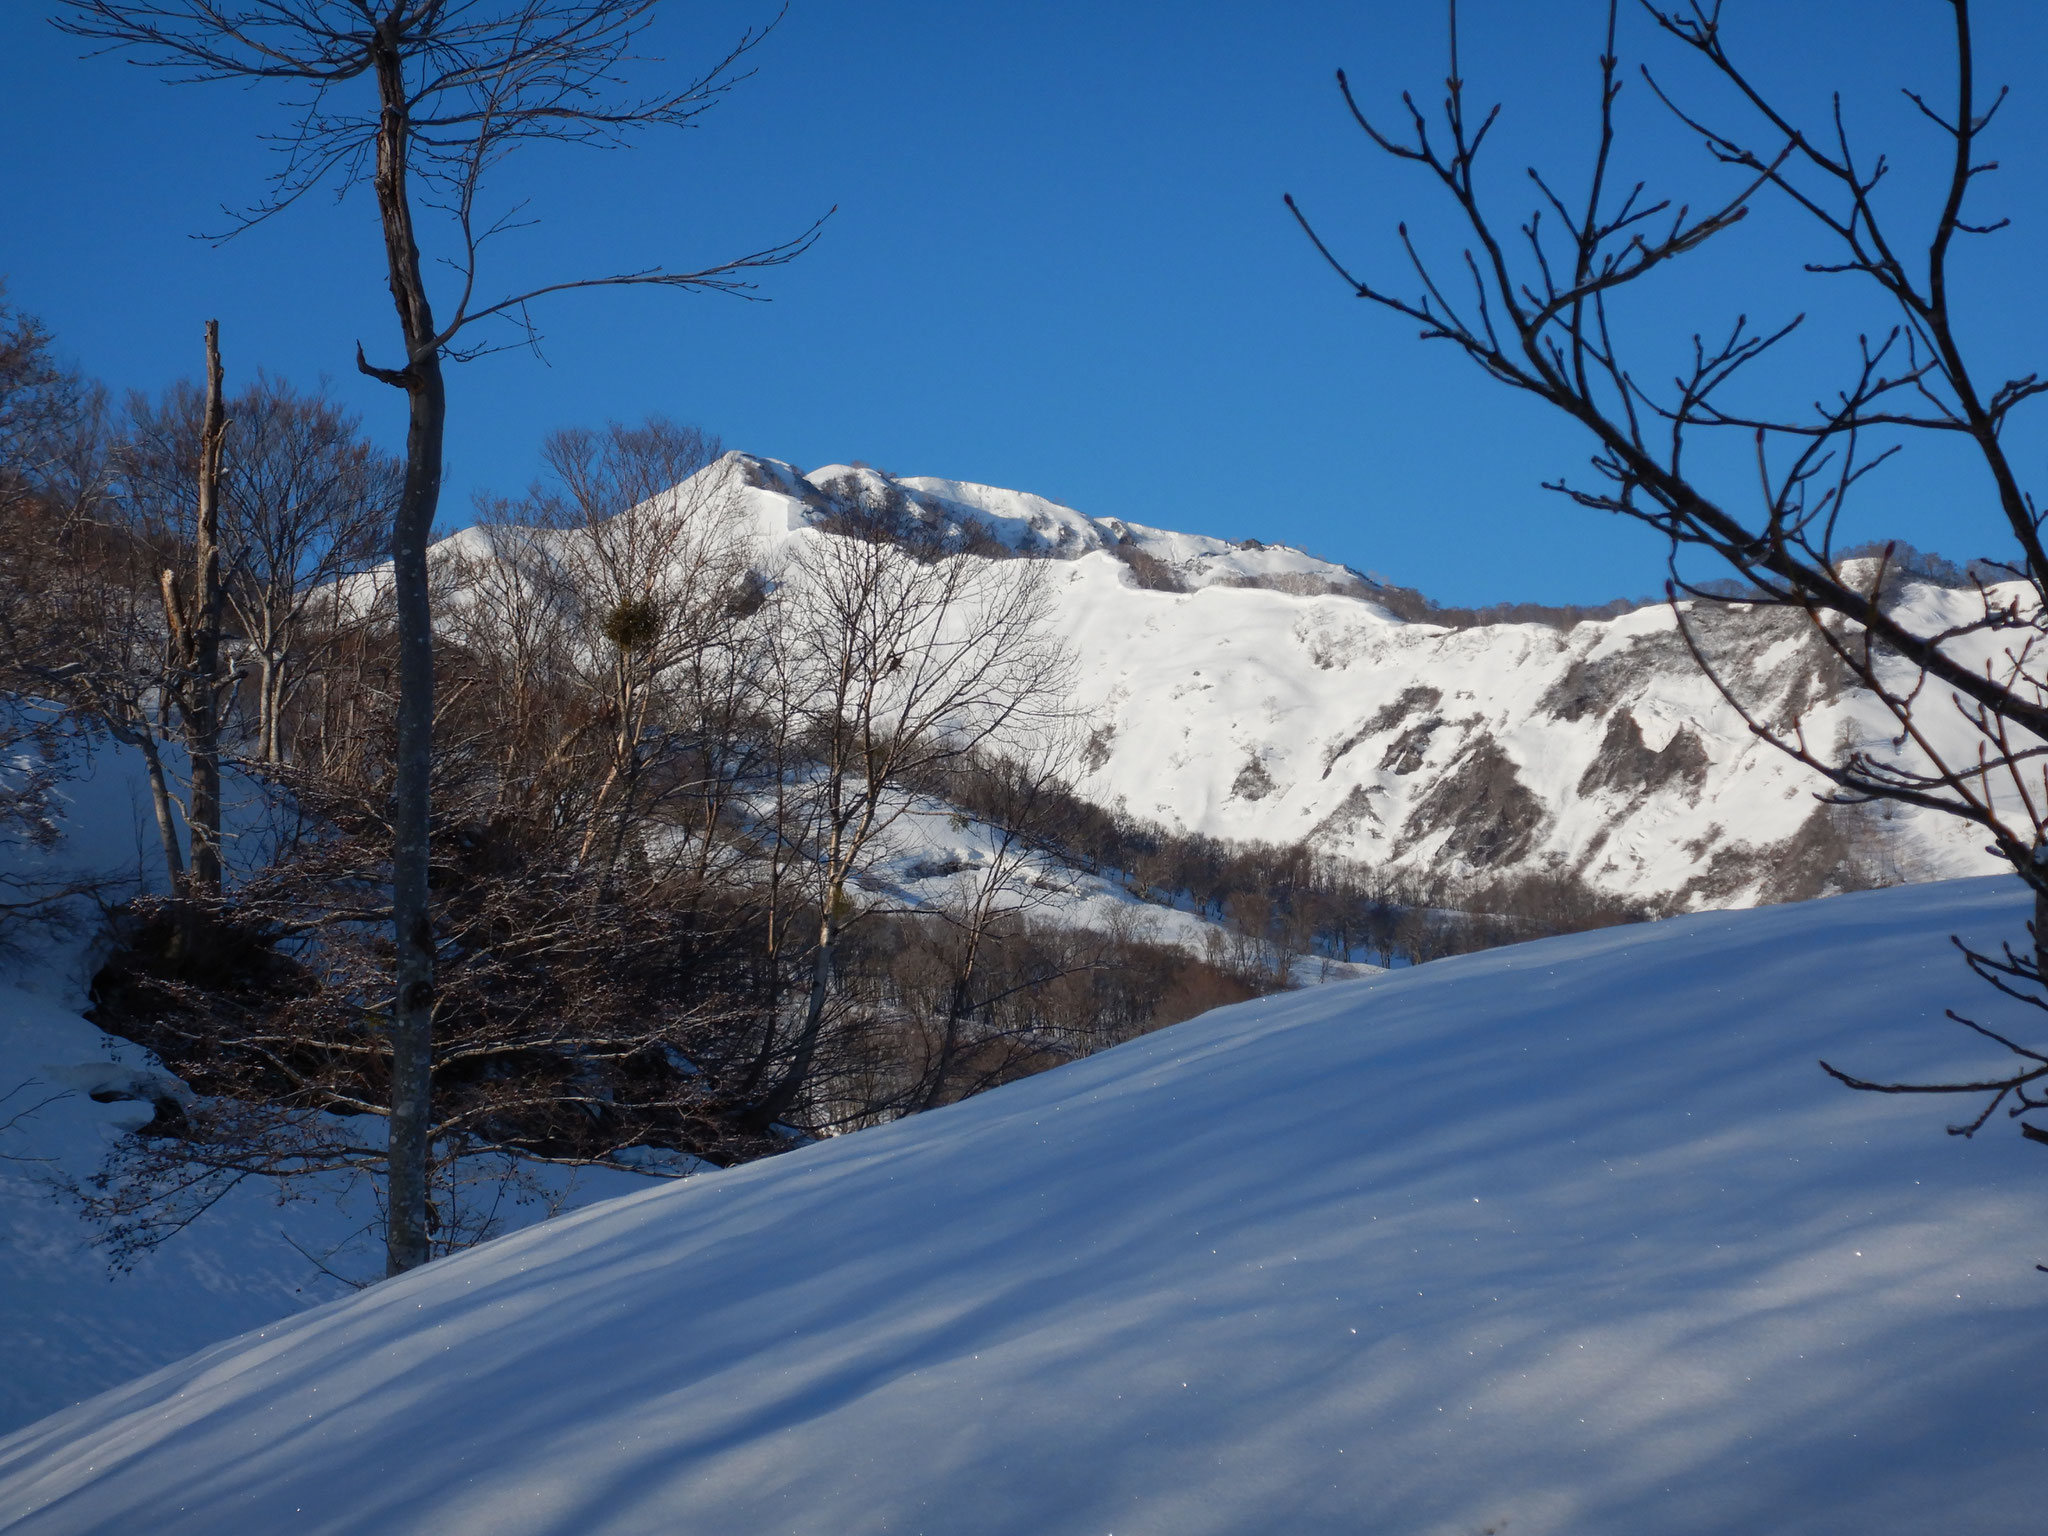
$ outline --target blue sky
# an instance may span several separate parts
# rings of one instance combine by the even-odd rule
[[[1370,101],[1392,107],[1405,85],[1434,98],[1444,72],[1442,14],[1414,1],[1154,4],[795,0],[744,84],[692,131],[649,137],[631,152],[539,150],[510,161],[494,185],[543,220],[503,249],[504,284],[661,262],[702,264],[784,238],[839,205],[815,251],[764,280],[768,304],[640,291],[571,295],[542,311],[544,360],[518,351],[459,368],[452,381],[447,522],[463,521],[472,489],[518,489],[548,428],[663,412],[807,468],[839,459],[1034,490],[1093,512],[1189,530],[1293,542],[1457,602],[1594,600],[1653,591],[1663,578],[1662,547],[1647,533],[1562,503],[1539,483],[1581,469],[1586,451],[1573,430],[1347,295],[1290,223],[1279,197],[1291,190],[1365,268],[1391,276],[1395,221],[1442,227],[1429,187],[1368,151],[1330,79],[1344,65]],[[387,442],[403,430],[396,396],[352,373],[355,342],[386,358],[394,331],[370,200],[314,199],[220,247],[195,238],[258,193],[270,157],[258,136],[289,121],[260,90],[164,84],[49,30],[44,5],[16,0],[0,19],[0,205],[10,209],[0,254],[12,301],[46,318],[71,359],[117,386],[155,388],[196,369],[202,320],[218,315],[230,378],[262,366],[304,384],[324,376]],[[1839,80],[1858,128],[1894,153],[1900,214],[1927,206],[1935,145],[1895,94],[1900,84],[1943,90],[1947,7],[1936,0],[1732,0],[1730,25],[1764,74],[1812,112]],[[1653,375],[1703,326],[1811,312],[1814,334],[1760,382],[1809,398],[1882,313],[1798,264],[1824,250],[1778,210],[1771,209],[1648,295],[1629,320]],[[1518,207],[1532,160],[1572,181],[1591,141],[1588,97],[1604,8],[1584,0],[1465,0],[1466,73],[1475,94],[1506,100],[1492,174]],[[2042,176],[2048,94],[2003,61],[2042,58],[2048,20],[2010,0],[1981,8],[1983,71],[2018,88],[1999,144],[2008,165],[1988,199],[2016,228],[1970,249],[1960,276],[1973,332],[1994,361],[2024,357],[2041,329]],[[1859,529],[1969,557],[1997,545],[1984,488],[1953,454],[1903,464],[1870,494]],[[1637,169],[1699,197],[1720,183],[1638,85],[1625,102]],[[706,59],[769,6],[671,0],[655,46],[681,67]],[[1715,99],[1632,18],[1623,52],[1662,65],[1702,103]]]

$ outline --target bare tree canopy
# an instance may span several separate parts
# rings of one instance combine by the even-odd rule
[[[1727,174],[1725,190],[1702,210],[1618,176],[1621,4],[1608,0],[1597,63],[1597,137],[1578,179],[1530,167],[1528,206],[1507,207],[1477,173],[1501,108],[1477,109],[1459,70],[1457,6],[1449,5],[1451,53],[1444,99],[1435,115],[1404,95],[1401,127],[1385,126],[1338,73],[1344,103],[1374,149],[1420,172],[1447,204],[1458,258],[1433,265],[1405,222],[1399,236],[1414,276],[1405,286],[1353,269],[1287,199],[1316,248],[1353,292],[1458,348],[1489,376],[1564,413],[1594,437],[1593,480],[1551,485],[1577,505],[1641,521],[1670,540],[1672,607],[1693,654],[1756,735],[1831,781],[1838,804],[1891,800],[1975,823],[2037,896],[2030,944],[1968,962],[2000,991],[2048,1010],[2048,564],[2041,506],[2007,430],[2048,385],[2040,372],[1992,373],[1981,361],[1997,338],[1968,335],[1957,313],[1956,249],[2006,224],[1977,206],[1981,180],[1997,167],[1986,142],[2005,92],[1983,90],[1970,0],[1947,0],[1947,37],[1927,41],[1949,75],[1940,93],[1906,90],[1943,168],[1929,196],[1879,197],[1891,163],[1851,136],[1838,93],[1830,119],[1808,124],[1759,84],[1717,0],[1640,7],[1651,30],[1732,101],[1733,121],[1712,121],[1688,104],[1690,88],[1642,70],[1651,109],[1668,113]],[[1702,317],[1675,378],[1647,359],[1633,321],[1648,307],[1698,304],[1686,274],[1766,197],[1779,198],[1815,238],[1805,269],[1857,284],[1882,317],[1843,357],[1837,387],[1817,404],[1802,394],[1775,411],[1751,406],[1802,318],[1753,324],[1776,300],[1764,293],[1717,331]],[[1896,453],[1953,443],[1966,447],[1977,475],[1969,493],[1991,500],[2011,542],[1954,601],[1910,603],[1894,547],[1854,541],[1847,519],[1867,478]],[[1813,741],[1798,714],[1774,719],[1734,694],[1680,600],[1771,606],[1803,615],[1840,668],[1888,711],[1894,730],[1876,741]],[[1971,1082],[1879,1085],[1827,1068],[1854,1086],[1897,1092],[1986,1092],[1990,1102],[1959,1134],[1974,1132],[2002,1104],[2015,1116],[2048,1107],[2048,1054],[1952,1014],[2013,1054],[2018,1064]],[[1678,561],[1702,551],[1739,577],[1733,593],[1686,582]]]
[[[529,303],[568,289],[646,285],[749,294],[748,273],[792,260],[812,244],[819,226],[762,251],[688,271],[652,266],[496,293],[479,287],[479,255],[490,240],[527,220],[522,203],[491,214],[478,205],[485,179],[512,151],[535,140],[607,147],[644,128],[684,126],[741,78],[740,64],[765,34],[747,31],[711,69],[650,93],[634,94],[624,78],[642,59],[633,49],[654,18],[657,0],[140,0],[62,0],[59,27],[179,82],[270,82],[287,90],[289,131],[274,138],[284,158],[266,193],[238,221],[241,226],[282,211],[315,186],[369,184],[375,195],[403,355],[395,367],[371,363],[358,342],[357,368],[407,394],[409,414],[405,478],[390,530],[400,692],[392,820],[392,915],[397,983],[388,1024],[393,1050],[388,1256],[394,1274],[429,1257],[426,1175],[435,962],[429,883],[434,673],[427,548],[440,500],[447,406],[443,366],[502,346],[470,328],[501,317],[512,325],[511,342],[535,338]],[[456,244],[453,299],[437,308],[426,277],[415,207],[418,202],[450,221]]]
[[[573,276],[510,293],[479,292],[479,256],[488,241],[532,222],[523,201],[489,214],[479,205],[487,174],[520,145],[540,141],[616,148],[644,128],[688,126],[751,73],[741,66],[775,24],[747,31],[716,64],[678,86],[640,95],[623,94],[620,83],[631,66],[660,63],[634,51],[660,0],[321,0],[228,4],[210,0],[62,0],[56,26],[180,83],[262,80],[285,86],[290,131],[272,136],[282,159],[264,195],[235,217],[226,234],[272,216],[323,184],[341,192],[371,182],[401,154],[404,178],[425,190],[428,207],[452,216],[459,245],[456,300],[438,327],[407,338],[412,364],[429,347],[452,361],[481,354],[498,344],[455,341],[469,326],[495,317],[510,320],[523,341],[535,335],[527,304],[550,293],[597,286],[653,285],[753,295],[749,272],[791,261],[813,242],[820,227],[748,255],[688,271],[653,265],[599,276]],[[353,96],[345,87],[365,76],[375,78],[378,93]]]

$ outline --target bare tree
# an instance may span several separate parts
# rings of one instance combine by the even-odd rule
[[[1309,237],[1352,291],[1461,350],[1489,376],[1566,414],[1594,438],[1593,481],[1552,486],[1578,505],[1642,521],[1671,541],[1673,608],[1693,653],[1755,734],[1830,781],[1835,804],[1899,801],[1976,825],[2036,895],[2030,942],[1995,956],[1965,950],[1971,968],[2001,992],[2048,1010],[2048,559],[2041,512],[2007,429],[2048,384],[2037,372],[2001,377],[1982,364],[1987,338],[1967,335],[1956,305],[1958,244],[2004,226],[1971,207],[1980,180],[1994,169],[1984,141],[2005,93],[1981,90],[1970,0],[1948,0],[1948,83],[1939,95],[1907,90],[1937,146],[1940,182],[1917,216],[1902,219],[1885,186],[1890,161],[1854,143],[1839,93],[1830,120],[1811,126],[1774,99],[1737,55],[1718,0],[1641,7],[1652,31],[1731,93],[1740,123],[1712,123],[1646,69],[1647,87],[1731,179],[1704,212],[1617,178],[1620,4],[1609,0],[1597,66],[1597,135],[1577,192],[1553,174],[1530,169],[1533,209],[1513,212],[1482,190],[1477,168],[1500,109],[1475,110],[1459,70],[1455,3],[1446,94],[1434,117],[1406,95],[1401,129],[1382,127],[1339,73],[1344,102],[1374,148],[1429,180],[1446,200],[1463,254],[1440,270],[1401,226],[1416,284],[1406,291],[1347,267],[1296,208]],[[1888,317],[1847,347],[1838,388],[1815,406],[1802,396],[1777,413],[1743,404],[1765,383],[1758,366],[1801,326],[1800,317],[1758,329],[1741,315],[1708,340],[1704,323],[1672,372],[1625,350],[1633,303],[1672,306],[1672,284],[1765,196],[1779,196],[1819,239],[1806,270],[1854,282]],[[2012,543],[1957,600],[1904,605],[1894,549],[1851,549],[1845,520],[1867,476],[1896,452],[1952,446],[1967,451]],[[1786,611],[1890,716],[1895,732],[1879,742],[1816,742],[1799,712],[1776,720],[1740,695],[1708,630],[1714,604]],[[1857,1088],[1989,1095],[1982,1114],[1953,1130],[1970,1135],[2002,1104],[2015,1116],[2047,1107],[2048,1053],[1951,1014],[2013,1054],[2016,1065],[1969,1082],[1873,1083],[1827,1068]],[[1703,553],[1739,578],[1733,596],[1686,581],[1679,559]],[[1732,435],[1741,454],[1717,457],[1708,444]]]
[[[281,381],[262,377],[231,400],[223,396],[214,326],[209,325],[208,376],[203,390],[181,381],[155,400],[132,393],[103,516],[111,537],[153,550],[159,563],[160,621],[167,661],[142,686],[160,690],[165,711],[175,713],[186,762],[185,818],[193,843],[190,871],[173,868],[174,882],[203,900],[220,898],[223,855],[221,771],[226,756],[272,765],[280,761],[282,712],[339,632],[332,614],[315,624],[314,610],[333,607],[337,580],[371,560],[396,481],[396,465],[360,438],[357,421],[320,396],[303,396]],[[253,723],[237,732],[235,700],[254,691]],[[148,748],[131,726],[120,739]]]
[[[253,760],[275,766],[284,755],[283,719],[295,696],[322,664],[324,650],[336,641],[338,627],[329,613],[338,581],[373,563],[401,483],[401,465],[363,439],[359,420],[321,393],[301,394],[282,381],[261,375],[227,407],[235,429],[229,446],[223,512],[228,568],[223,581],[224,600],[242,651],[254,672],[254,740],[243,749]]]
[[[600,890],[607,883],[636,820],[660,809],[647,796],[694,795],[701,787],[684,759],[702,738],[696,687],[711,677],[732,674],[742,641],[734,626],[744,605],[753,552],[737,521],[731,480],[706,470],[721,454],[716,440],[656,417],[635,428],[613,423],[602,433],[574,429],[551,434],[542,450],[556,487],[541,496],[534,512],[560,535],[556,545],[574,633],[584,639],[585,685],[596,699],[603,737],[600,772],[577,862],[597,865]]]
[[[221,568],[221,482],[227,427],[217,321],[206,322],[206,383],[194,465],[193,568],[189,586],[168,566],[160,574],[163,611],[172,657],[168,687],[181,719],[188,764],[187,822],[191,845],[186,881],[193,895],[218,900],[223,890],[221,768],[221,715],[229,680],[223,673],[222,636],[225,594]]]
[[[544,524],[481,527],[436,553],[439,664],[434,840],[440,970],[431,1072],[427,1228],[435,1255],[485,1235],[494,1184],[516,1195],[530,1163],[616,1161],[624,1149],[660,1147],[724,1161],[773,1150],[768,1139],[736,1132],[697,1060],[719,1058],[748,1015],[736,974],[748,904],[695,879],[702,860],[670,827],[661,795],[642,792],[621,839],[632,853],[607,867],[578,857],[613,753],[604,652],[567,568],[576,533]],[[347,731],[358,751],[296,754],[267,775],[289,790],[283,855],[244,874],[221,916],[228,962],[196,976],[164,963],[167,906],[143,900],[128,909],[124,945],[97,980],[103,1023],[154,1050],[202,1097],[113,1155],[84,1202],[119,1253],[150,1246],[175,1232],[237,1181],[369,1172],[382,1150],[355,1117],[389,1117],[388,1055],[364,1016],[383,986],[389,959],[380,876],[388,843],[395,704],[385,682],[393,650],[387,616],[373,601],[321,682],[357,695]],[[648,738],[676,730],[667,714],[688,702],[663,689],[648,711]]]
[[[19,516],[46,498],[52,469],[84,403],[87,388],[74,372],[62,366],[54,354],[50,333],[38,318],[22,311],[6,300],[4,284],[0,284],[0,510]]]
[[[443,364],[494,349],[482,325],[506,320],[513,340],[533,340],[529,305],[547,295],[575,288],[638,285],[748,293],[748,272],[792,260],[813,242],[817,226],[792,241],[690,272],[657,267],[557,281],[500,296],[481,286],[480,256],[490,239],[520,224],[519,207],[494,215],[480,201],[487,173],[515,149],[534,141],[613,146],[644,127],[687,125],[730,89],[762,34],[751,30],[712,69],[677,87],[634,98],[619,83],[656,8],[650,0],[63,0],[60,28],[180,80],[270,82],[296,93],[282,167],[246,221],[268,218],[317,186],[370,184],[377,206],[403,353],[398,367],[373,366],[357,346],[358,368],[405,393],[409,408],[405,477],[390,535],[401,680],[391,869],[396,976],[387,1031],[394,1060],[388,1203],[388,1259],[393,1274],[423,1263],[428,1255],[425,1178],[435,961],[429,882],[429,787],[432,770],[433,646],[427,549],[439,502],[446,410]],[[453,302],[437,313],[428,288],[415,219],[416,187],[451,223],[456,252]]]
[[[988,957],[1034,913],[1073,893],[1075,882],[1046,852],[1046,835],[1075,756],[1072,735],[1055,720],[1052,729],[1012,734],[1003,756],[980,754],[957,767],[979,779],[972,797],[978,813],[981,856],[954,876],[952,891],[934,907],[928,922],[940,926],[934,946],[941,956],[944,992],[935,1045],[911,1094],[909,1107],[917,1112],[971,1094],[979,1085],[961,1064],[988,1037],[974,1038],[973,1020],[988,1015],[1009,995],[1036,988],[1096,962],[1092,954],[1070,965],[1043,964],[1027,967],[1022,975],[992,975]]]
[[[747,635],[762,598],[730,477],[708,467],[719,455],[716,441],[656,417],[641,426],[556,432],[543,445],[552,478],[516,501],[480,498],[478,529],[438,554],[450,588],[441,632],[510,710],[497,750],[508,755],[497,785],[501,796],[557,795],[559,816],[581,828],[569,863],[595,877],[592,896],[603,897],[621,858],[687,852],[701,882],[750,751],[742,738],[757,706],[759,651]],[[531,750],[545,737],[540,775],[511,773],[509,754]]]
[[[187,819],[174,791],[161,744],[174,739],[171,664],[164,641],[161,594],[140,583],[151,573],[150,551],[119,539],[75,533],[61,577],[44,589],[48,608],[67,639],[51,650],[48,676],[77,710],[99,723],[113,739],[138,751],[143,760],[169,890],[186,891],[188,867],[179,832]]]
[[[773,689],[807,761],[798,784],[784,787],[782,837],[800,847],[817,914],[807,999],[786,1067],[753,1108],[755,1123],[766,1124],[787,1112],[806,1086],[827,1014],[837,944],[845,926],[862,912],[856,880],[909,805],[905,789],[982,750],[994,751],[1047,730],[1062,715],[1070,665],[1063,643],[1052,631],[1044,563],[946,555],[935,531],[894,499],[799,541],[783,575]]]
[[[46,763],[0,801],[8,819],[32,828],[44,822],[60,714],[76,715],[142,753],[168,885],[181,890],[187,877],[179,817],[159,744],[170,733],[169,662],[163,636],[158,551],[113,514],[126,453],[103,390],[55,363],[48,334],[34,318],[0,307],[0,517],[0,686],[30,698],[8,712],[4,743],[11,752],[38,749]],[[190,501],[194,464],[188,456],[180,473],[180,493]]]
[[[0,285],[0,688],[23,695],[50,695],[67,637],[51,600],[70,574],[63,548],[106,489],[108,432],[105,396],[57,361],[49,333],[39,320],[9,304]],[[54,713],[22,700],[0,715],[0,753],[16,765],[0,795],[0,827],[42,838],[52,835],[51,798],[61,748]]]

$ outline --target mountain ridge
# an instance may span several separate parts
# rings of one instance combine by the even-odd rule
[[[1384,583],[1289,546],[1185,534],[1082,513],[1030,493],[835,464],[803,474],[782,461],[731,453],[700,474],[732,484],[749,522],[769,544],[817,527],[852,506],[893,496],[944,529],[965,558],[981,554],[1047,558],[1066,567],[1052,582],[1056,620],[1082,660],[1073,702],[1091,721],[1074,786],[1084,799],[1177,829],[1236,840],[1294,843],[1416,877],[1454,881],[1534,874],[1569,877],[1657,913],[1794,900],[1871,886],[1987,873],[2001,867],[1961,822],[1913,807],[1824,804],[1826,781],[1760,742],[1697,666],[1667,604],[1569,623],[1436,624],[1395,613]],[[1778,720],[1804,715],[1816,740],[1881,743],[1894,729],[1877,699],[1851,685],[1801,614],[1687,601],[1680,606],[1698,641],[1751,708]],[[1935,574],[1906,581],[1897,600],[1961,618],[1976,597]]]

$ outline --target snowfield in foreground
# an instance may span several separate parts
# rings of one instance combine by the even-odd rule
[[[2020,1023],[1962,971],[1946,935],[2017,936],[2026,907],[2012,882],[1980,879],[1579,935],[1237,1006],[925,1117],[580,1211],[202,1353],[0,1441],[0,1526],[18,1532],[717,1533],[1325,1533],[2036,1532],[2048,1423],[2038,1375],[2048,1332],[2041,1152],[2000,1123],[1971,1143],[1941,1134],[1961,1103],[1852,1094],[1822,1077],[1816,1055],[1874,1074],[1984,1064],[1942,1006]]]

